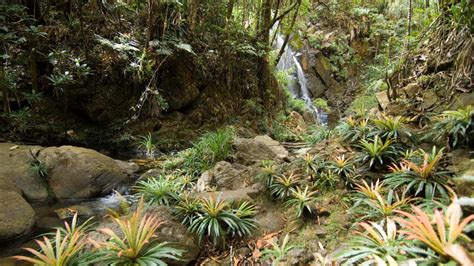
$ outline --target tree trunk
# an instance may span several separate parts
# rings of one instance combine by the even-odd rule
[[[275,63],[276,65],[279,62],[289,41],[292,29],[293,29],[294,25],[295,24],[299,9],[301,5],[301,0],[298,0],[298,4],[296,8],[295,12],[292,18],[289,29],[285,37],[284,43],[283,44],[280,50]]]
[[[407,0],[409,1],[408,16],[408,23],[407,36],[410,36],[411,35],[411,31],[412,9],[412,0]]]
[[[27,14],[33,17],[37,20],[38,20],[41,18],[40,1],[41,0],[22,0],[23,6],[24,4],[27,8]]]
[[[4,78],[4,70],[3,66],[0,66],[0,86],[2,87],[3,97],[3,106],[4,112],[5,114],[9,114],[11,111],[9,101],[9,93],[8,88],[6,82]]]

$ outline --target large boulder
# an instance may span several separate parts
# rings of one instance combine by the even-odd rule
[[[237,138],[234,140],[235,156],[235,162],[245,165],[250,165],[254,164],[259,163],[263,160],[272,160],[279,161],[286,160],[289,154],[287,150],[276,141],[265,135],[266,136],[258,136],[252,139],[246,138]]]
[[[92,150],[88,149],[70,146],[54,147],[45,148],[38,146],[18,145],[11,143],[0,143],[0,185],[19,192],[28,200],[46,200],[48,197],[48,186],[56,198],[63,199],[81,199],[94,197],[109,194],[120,184],[127,180],[127,175],[123,169],[111,158]],[[41,177],[31,169],[31,163],[34,159],[34,157],[47,167],[47,177]]]
[[[48,182],[52,192],[56,198],[63,199],[83,199],[95,197],[111,193],[114,189],[127,180],[127,175],[112,158],[99,153],[93,150],[78,147],[69,146],[51,147],[42,149],[37,159],[48,166]]]
[[[16,187],[20,189],[24,195],[29,200],[43,200],[47,199],[48,195],[47,187],[42,179],[30,171],[30,161],[33,159],[31,153],[35,154],[43,148],[39,146],[32,146],[18,145],[11,143],[0,143],[0,176],[4,178],[3,182],[11,184],[13,183]]]
[[[29,233],[35,224],[35,213],[31,206],[26,201],[21,195],[14,191],[0,190],[0,242],[10,241]]]

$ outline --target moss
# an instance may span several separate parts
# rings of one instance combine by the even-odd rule
[[[375,96],[376,95],[371,94],[369,95],[363,95],[358,97],[353,101],[349,107],[346,112],[349,113],[356,113],[369,110],[378,106],[377,100]]]

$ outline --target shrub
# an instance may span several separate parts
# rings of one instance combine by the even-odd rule
[[[311,145],[315,145],[325,140],[326,140],[330,139],[333,134],[333,130],[329,129],[327,125],[319,125],[321,126],[311,127],[308,132],[309,133],[304,136],[304,141],[310,144]]]
[[[454,147],[458,146],[460,144],[469,144],[474,136],[474,111],[471,105],[469,105],[464,108],[461,108],[456,111],[444,111],[441,115],[437,117],[437,121],[433,127],[431,133],[426,136],[431,137],[436,141],[440,142],[445,141],[449,146]]]
[[[376,135],[373,139],[368,141],[364,139],[360,141],[359,147],[361,151],[358,155],[358,160],[363,163],[368,163],[370,168],[373,169],[377,166],[382,166],[391,161],[393,161],[397,153],[395,148],[394,148],[392,140],[389,139],[384,141],[382,140]]]
[[[384,181],[388,186],[394,189],[404,186],[406,187],[406,191],[413,191],[415,196],[423,192],[426,198],[431,199],[438,195],[439,195],[445,198],[449,198],[445,185],[447,181],[447,172],[439,170],[439,164],[443,156],[443,149],[437,151],[436,147],[433,147],[431,154],[424,152],[423,163],[419,164],[404,159],[399,165],[393,165],[390,167],[391,173],[387,175]]]
[[[134,188],[134,190],[143,195],[144,199],[152,204],[169,205],[167,206],[174,204],[179,198],[178,193],[180,190],[180,184],[174,180],[171,180],[163,176],[157,178],[153,177],[146,180],[139,181]]]
[[[158,243],[156,237],[156,231],[163,222],[156,217],[151,215],[143,215],[143,210],[144,206],[143,199],[141,199],[137,209],[129,218],[112,218],[113,222],[120,228],[120,234],[117,235],[111,228],[98,229],[111,238],[107,241],[101,242],[91,241],[97,250],[94,254],[94,262],[98,262],[110,265],[167,265],[162,259],[169,259],[178,260],[184,251],[169,247],[167,242]]]
[[[291,191],[291,197],[285,202],[285,206],[293,208],[295,208],[297,217],[302,217],[300,216],[305,215],[309,216],[312,212],[312,205],[314,202],[316,198],[315,196],[317,192],[315,191],[309,191],[309,187],[307,185],[304,190],[302,190],[298,187],[295,188],[297,189],[292,188]]]
[[[409,213],[404,211],[396,211],[404,217],[402,218],[396,218],[396,221],[401,224],[402,228],[401,233],[407,235],[408,239],[420,241],[441,256],[449,256],[461,263],[463,263],[462,253],[455,249],[455,244],[459,239],[470,240],[467,236],[463,234],[464,228],[474,219],[474,215],[470,215],[470,216],[461,221],[462,213],[461,207],[456,203],[453,202],[448,208],[444,214],[440,210],[436,210],[432,221],[426,212],[415,206],[412,206],[413,213]]]
[[[282,175],[276,178],[273,184],[271,184],[270,188],[270,192],[272,196],[278,199],[284,200],[285,199],[291,194],[291,189],[296,187],[300,182],[299,176],[298,176],[293,173],[289,174],[291,175]]]
[[[40,247],[39,251],[31,248],[23,248],[27,251],[32,254],[34,258],[23,256],[13,256],[14,259],[28,262],[35,265],[77,265],[81,263],[87,263],[87,255],[83,251],[87,241],[86,233],[90,228],[89,220],[80,226],[77,226],[77,212],[73,217],[71,224],[65,223],[65,229],[59,228],[57,229],[55,234],[51,234],[43,236],[43,240],[36,240],[36,242]]]

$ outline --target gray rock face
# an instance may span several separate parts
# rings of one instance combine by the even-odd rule
[[[27,234],[31,230],[35,223],[35,213],[31,206],[29,205],[21,195],[14,191],[0,190],[0,242],[4,242],[12,240]]]

